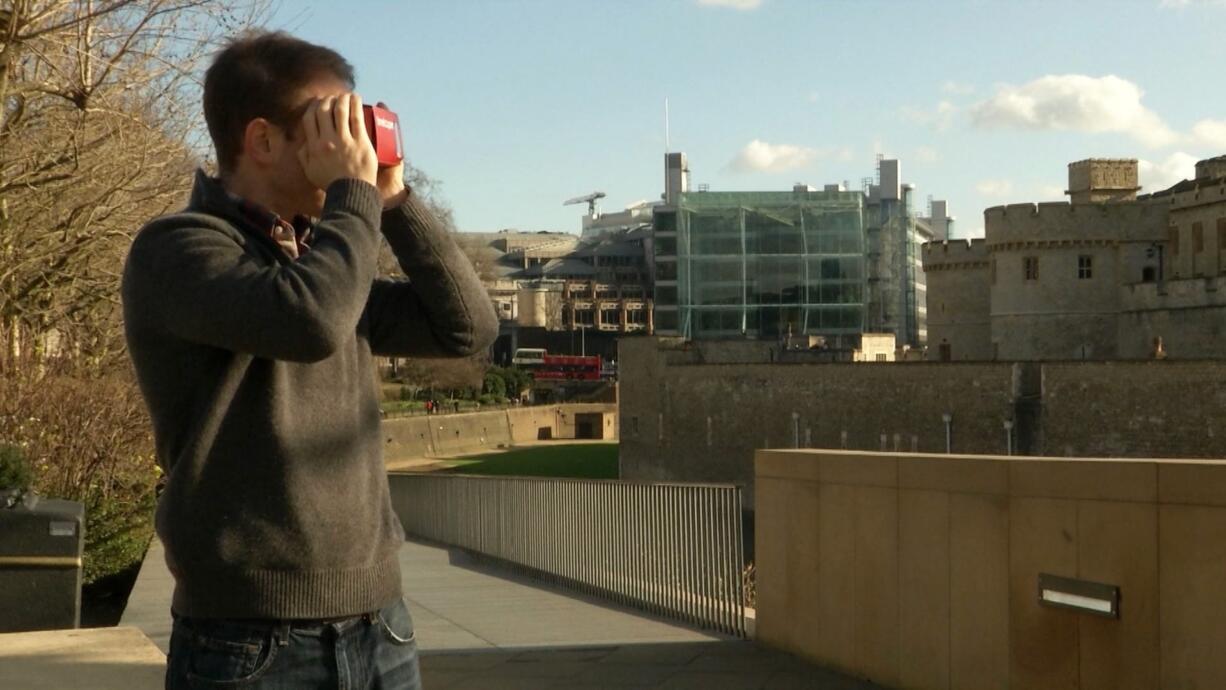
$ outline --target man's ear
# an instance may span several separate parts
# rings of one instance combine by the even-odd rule
[[[250,121],[244,130],[243,147],[242,153],[248,156],[255,162],[262,165],[270,165],[275,162],[273,134],[271,122],[263,118],[257,118]]]

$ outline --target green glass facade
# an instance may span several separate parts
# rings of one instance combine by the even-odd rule
[[[681,193],[675,206],[655,211],[655,328],[661,335],[673,334],[695,339],[739,337],[774,338],[791,333],[795,335],[856,336],[864,331],[867,280],[863,196],[860,192],[711,192]]]

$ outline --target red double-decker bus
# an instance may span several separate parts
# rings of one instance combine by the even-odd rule
[[[601,376],[601,356],[573,356],[545,354],[543,363],[533,370],[533,375],[536,380],[599,380]]]

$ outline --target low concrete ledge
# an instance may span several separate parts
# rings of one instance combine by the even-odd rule
[[[21,688],[25,690],[63,690],[70,687],[76,690],[150,690],[163,688],[165,681],[166,657],[139,629],[129,627],[77,629],[0,634],[0,688]]]
[[[1226,576],[1226,461],[1015,457],[797,450],[758,452],[756,464],[757,639],[850,674],[889,686],[941,690],[957,688],[1129,688],[1226,688]],[[1050,601],[1069,601],[1061,591],[1040,603],[1040,576],[1063,579],[1066,587],[1106,587],[1118,593],[1114,616],[1051,606]]]

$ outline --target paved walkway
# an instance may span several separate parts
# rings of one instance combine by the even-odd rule
[[[625,644],[712,641],[727,639],[590,598],[567,592],[474,560],[460,551],[407,541],[400,553],[404,592],[415,620],[420,648],[425,652],[448,650],[515,649],[550,647],[605,646]],[[154,540],[149,549],[119,625],[138,627],[165,652],[168,648],[171,621],[169,612],[173,585],[159,540]]]
[[[881,690],[879,686],[857,681],[804,663],[789,655],[761,648],[748,641],[627,645],[601,648],[423,655],[423,684],[426,690],[559,690],[582,689],[700,690]]]
[[[791,656],[742,641],[700,631],[580,595],[571,594],[473,559],[460,551],[408,541],[400,552],[405,593],[415,620],[426,690],[566,690],[577,688],[664,690],[784,690],[804,688],[816,690],[865,690],[875,687],[811,666]],[[169,641],[171,582],[159,541],[151,545],[120,625],[142,629],[164,652]]]

